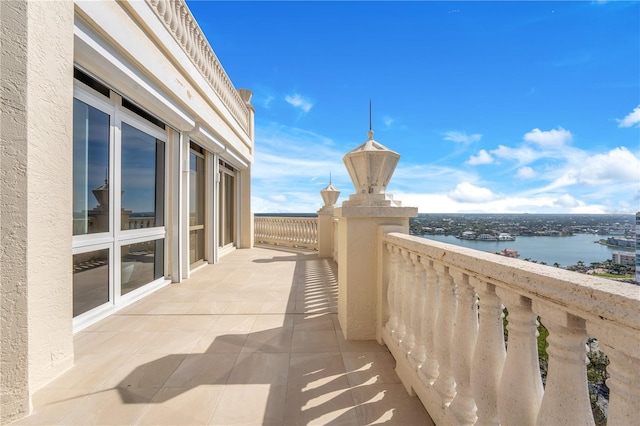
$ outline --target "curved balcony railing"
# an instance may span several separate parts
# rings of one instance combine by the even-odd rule
[[[638,423],[640,392],[640,287],[599,278],[392,232],[385,236],[382,244],[384,272],[379,284],[383,301],[378,333],[396,359],[396,370],[408,390],[418,395],[436,424],[492,424],[585,425],[594,424],[587,384],[587,339],[594,336],[611,363],[607,367],[609,391],[608,425],[625,425]],[[538,360],[537,329],[538,321],[548,329],[548,368],[544,387],[542,383]],[[507,310],[508,349],[504,347],[503,308]]]
[[[312,249],[317,251],[318,245],[318,223],[317,218],[287,217],[280,217],[264,216],[254,218],[254,239],[256,243],[279,245]]]

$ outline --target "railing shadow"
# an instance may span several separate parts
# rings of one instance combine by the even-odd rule
[[[337,325],[337,267],[331,260],[318,258],[316,254],[290,253],[252,261],[256,263],[296,262],[291,289],[282,327],[278,327],[255,332],[218,335],[203,353],[171,354],[141,365],[132,370],[116,387],[124,404],[148,403],[161,404],[179,396],[198,386],[223,385],[227,388],[233,386],[269,385],[268,394],[259,396],[264,404],[262,419],[249,416],[253,402],[250,393],[244,394],[247,413],[237,412],[230,417],[224,417],[224,404],[228,404],[231,411],[239,402],[226,400],[223,394],[217,402],[212,424],[239,423],[285,424],[362,424],[365,416],[368,423],[386,422],[394,418],[394,408],[384,403],[386,390],[373,386],[381,382],[380,370],[393,368],[390,355],[375,357],[353,354],[347,358],[341,351],[340,341],[344,344]],[[134,391],[150,382],[162,388],[149,402]],[[166,368],[173,365],[177,368]]]

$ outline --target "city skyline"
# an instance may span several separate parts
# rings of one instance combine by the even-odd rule
[[[402,156],[387,190],[407,206],[417,206],[420,213],[635,213],[640,207],[640,2],[234,2],[186,1],[236,87],[249,89],[254,93],[256,154],[252,174],[252,200],[254,213],[312,213],[323,205],[319,192],[331,181],[341,192],[340,203],[355,191],[341,157],[367,140],[371,99],[374,139]]]

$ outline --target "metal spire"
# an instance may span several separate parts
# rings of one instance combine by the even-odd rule
[[[370,126],[368,134],[370,140],[374,139],[373,138],[373,135],[374,133],[372,129],[372,102],[370,98],[369,112]]]

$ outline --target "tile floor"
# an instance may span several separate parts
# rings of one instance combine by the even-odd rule
[[[333,262],[318,258],[315,254],[267,248],[233,251],[219,263],[201,268],[183,283],[170,285],[75,335],[75,364],[73,368],[36,393],[33,399],[33,414],[14,423],[18,425],[292,425],[321,424],[367,425],[372,424],[431,425],[431,420],[418,399],[407,394],[393,370],[394,361],[387,349],[373,341],[344,341],[337,320],[337,267]]]

